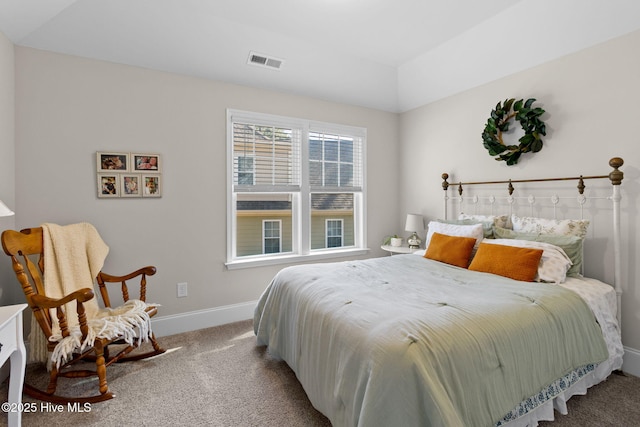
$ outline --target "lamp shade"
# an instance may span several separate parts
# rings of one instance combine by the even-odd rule
[[[12,211],[0,200],[0,217],[9,216],[14,215],[14,212]]]
[[[416,232],[420,232],[424,231],[424,220],[422,215],[418,214],[408,214],[406,220],[405,231]]]

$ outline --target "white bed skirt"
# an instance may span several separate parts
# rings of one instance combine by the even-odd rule
[[[538,426],[540,421],[555,421],[555,410],[564,415],[568,415],[567,405],[567,401],[572,397],[576,395],[586,395],[589,388],[607,379],[613,371],[621,368],[620,358],[616,357],[611,357],[602,363],[593,371],[586,375],[580,380],[561,393],[553,399],[546,402],[535,409],[520,417],[503,425],[510,427],[533,427]]]

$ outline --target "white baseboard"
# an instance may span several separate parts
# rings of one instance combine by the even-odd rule
[[[640,350],[639,350],[624,346],[623,367],[623,371],[630,374],[635,376],[640,377]]]
[[[254,318],[253,317],[257,301],[248,302],[213,308],[159,317],[152,318],[152,328],[156,336],[160,337],[206,328]]]

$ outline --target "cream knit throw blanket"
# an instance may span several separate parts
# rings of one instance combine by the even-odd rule
[[[109,249],[91,224],[81,223],[64,226],[43,223],[44,265],[44,283],[46,295],[52,298],[60,298],[82,288],[93,288],[94,281],[101,269]],[[55,309],[50,310],[53,323],[51,341],[58,343],[49,360],[46,356],[46,344],[44,359],[41,355],[35,355],[37,360],[47,360],[59,366],[67,360],[74,353],[92,346],[96,338],[112,339],[121,336],[129,345],[137,338],[145,342],[151,334],[150,318],[146,311],[147,304],[138,300],[130,300],[118,308],[99,308],[96,296],[84,304],[90,332],[84,342],[79,328],[75,302],[65,304],[65,311],[70,335],[63,338],[58,324]],[[42,353],[42,345],[32,344],[32,350]],[[32,336],[34,331],[32,321]]]

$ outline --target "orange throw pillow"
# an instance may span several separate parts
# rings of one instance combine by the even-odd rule
[[[481,243],[469,268],[471,270],[490,273],[510,278],[515,280],[531,282],[535,279],[537,272],[539,263],[543,253],[542,249],[525,248],[495,244]]]
[[[432,236],[424,257],[430,259],[465,268],[469,265],[469,260],[476,241],[476,238],[468,237],[450,236],[434,232]]]

